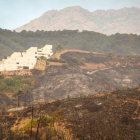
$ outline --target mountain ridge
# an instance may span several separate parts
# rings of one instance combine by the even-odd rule
[[[117,10],[112,10],[114,9],[106,10],[96,10],[92,12],[89,11],[79,6],[71,6],[73,7],[68,7],[58,11],[59,10],[53,10],[45,12],[43,15],[18,28],[15,29],[16,32],[21,32],[22,30],[33,31],[39,30],[50,31],[65,30],[63,29],[70,30],[77,30],[81,31],[85,30],[98,32],[103,33],[109,35],[119,33],[124,33],[131,34],[131,33],[140,35],[140,28],[139,30],[138,26],[140,23],[140,8],[135,7],[125,8],[127,7]]]

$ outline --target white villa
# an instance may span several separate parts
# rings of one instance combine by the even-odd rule
[[[27,50],[24,52],[15,52],[10,56],[6,58],[8,59],[2,59],[2,61],[0,61],[0,71],[11,71],[23,69],[33,69],[37,62],[37,58],[41,58],[39,57],[43,56],[47,58],[48,58],[53,54],[52,49],[52,45],[47,45],[43,47],[44,48],[39,49],[36,47],[32,47]]]

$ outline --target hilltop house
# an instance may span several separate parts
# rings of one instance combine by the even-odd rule
[[[37,58],[41,58],[39,57],[43,56],[47,58],[48,58],[53,54],[52,49],[52,45],[47,45],[43,47],[44,48],[39,49],[36,47],[32,47],[27,50],[24,52],[15,52],[10,56],[6,58],[8,59],[2,59],[4,60],[0,61],[0,71],[12,71],[22,69],[33,69],[37,62]]]

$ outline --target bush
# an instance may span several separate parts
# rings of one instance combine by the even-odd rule
[[[62,64],[62,68],[65,69],[69,68],[68,67],[68,65],[66,64]]]
[[[4,77],[4,76],[0,75],[0,80],[5,78]]]
[[[32,69],[31,71],[33,75],[39,75],[43,72],[41,71],[36,69]]]
[[[47,60],[47,61],[54,62],[66,63],[66,60],[61,58],[60,59],[56,58],[50,58],[48,59]]]
[[[59,60],[60,63],[66,63],[66,60],[61,58]]]
[[[0,84],[0,91],[6,91],[7,90],[7,86],[5,82],[3,81],[1,81]]]
[[[22,129],[22,130],[26,131],[31,129],[31,122],[32,124],[32,128],[35,128],[37,124],[37,119],[32,119],[34,120],[30,120]]]
[[[46,60],[47,58],[43,56],[41,56],[40,59],[42,60]]]
[[[76,63],[80,64],[84,62],[85,62],[86,59],[83,57],[81,57],[77,55],[77,56],[72,57],[72,61]]]
[[[20,90],[21,90],[26,93],[26,92],[31,90],[34,86],[35,82],[33,78],[23,78],[18,76],[14,76],[16,77],[0,79],[0,91],[5,92],[11,92],[15,94]]]
[[[40,126],[45,127],[46,126],[53,121],[53,118],[51,116],[47,115],[43,115],[39,121],[40,125]],[[38,119],[32,119],[34,120],[30,120],[22,129],[22,130],[26,131],[31,129],[31,122],[32,124],[32,128],[36,128]]]
[[[53,120],[53,118],[48,115],[44,115],[40,121],[41,125],[44,127],[48,124],[52,122]]]
[[[5,78],[5,82],[7,86],[15,86],[14,79],[10,78],[7,78],[6,80]]]

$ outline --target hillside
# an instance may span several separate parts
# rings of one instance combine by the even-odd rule
[[[86,52],[75,50],[67,51],[62,51],[59,56],[59,53],[53,56],[55,58],[57,57],[66,60],[67,64],[67,67],[62,68],[64,64],[57,62],[56,63],[51,65],[51,63],[46,67],[45,73],[43,76],[37,77],[36,82],[35,88],[32,90],[33,96],[34,101],[45,101],[61,99],[69,97],[78,97],[84,95],[82,94],[91,95],[106,92],[114,91],[115,90],[125,88],[131,88],[136,87],[140,85],[140,74],[139,70],[140,66],[140,57],[138,56],[122,56],[109,53],[110,54],[103,54]],[[57,63],[61,64],[62,65],[57,65]]]
[[[125,33],[129,34],[131,33],[136,34],[140,34],[140,28],[139,30],[140,20],[140,9],[135,7],[128,8],[124,8],[117,10],[108,10],[106,11],[102,10],[98,10],[91,12],[78,6],[73,6],[75,7],[68,7],[59,11],[55,10],[52,10],[45,13],[40,17],[39,17],[24,25],[14,30],[18,31],[16,32],[21,32],[22,30],[31,31],[43,30],[46,31],[52,31],[65,30],[63,29],[70,30],[77,30],[81,31],[85,30],[98,32],[103,33],[109,35],[119,33]]]
[[[18,90],[27,91],[27,93],[23,95],[20,99],[20,104],[25,104],[29,103],[33,100],[35,102],[47,102],[51,100],[55,100],[62,99],[69,97],[79,97],[85,95],[91,95],[108,92],[120,89],[138,87],[140,84],[139,78],[140,80],[140,56],[129,56],[117,55],[114,53],[100,54],[102,53],[92,53],[87,51],[75,50],[63,50],[57,53],[47,60],[38,60],[37,66],[32,70],[26,71],[23,73],[19,71],[7,72],[1,72],[2,75],[6,76],[6,78],[7,79],[1,79],[0,82],[1,83],[0,90],[1,93],[5,93],[9,92],[13,93],[13,98],[17,94]],[[6,104],[6,98],[2,95],[1,95],[3,104],[7,105]],[[10,79],[7,76],[12,76],[13,78],[14,79]],[[22,77],[14,77],[13,76],[20,75]],[[7,104],[9,104],[9,100],[7,98]],[[17,96],[15,100],[17,103]]]
[[[118,54],[129,55],[127,54],[136,55],[140,55],[140,48],[139,50],[140,44],[140,36],[132,34],[131,35],[123,34],[114,34],[116,35],[107,36],[103,34],[88,31],[78,32],[78,30],[72,31],[68,30],[60,31],[36,31],[35,33],[30,31],[29,32],[23,31],[19,33],[13,32],[9,30],[6,30],[0,29],[0,59],[4,58],[10,55],[14,52],[20,51],[24,51],[32,46],[38,47],[42,47],[47,44],[52,44],[54,51],[58,44],[60,44],[66,49],[75,49],[93,52],[97,52],[101,53],[108,52],[115,52]]]
[[[32,101],[37,102],[47,102],[51,100],[55,100],[62,99],[69,97],[80,97],[84,95],[91,95],[108,92],[120,89],[138,87],[140,84],[139,78],[140,80],[140,56],[129,56],[117,55],[114,53],[100,54],[102,53],[92,53],[87,51],[75,50],[63,50],[57,53],[47,60],[39,60],[35,68],[36,69],[25,71],[24,73],[19,71],[7,72],[1,72],[1,74],[5,76],[5,79],[2,78],[0,81],[1,84],[0,89],[0,94],[1,100],[0,104],[7,105],[13,105],[13,104],[17,105],[18,98],[17,94],[19,90],[22,90],[24,94],[20,97],[20,105],[26,105]],[[12,93],[11,99],[10,97],[11,102],[8,100],[9,96],[7,93]],[[4,93],[8,98],[3,95]],[[21,75],[19,76],[15,75]]]
[[[140,137],[139,130],[140,132],[140,92],[139,88],[134,88],[136,89],[121,90],[104,94],[97,95],[85,97],[85,96],[78,98],[69,98],[62,100],[58,100],[53,102],[42,104],[34,104],[33,108],[29,107],[21,111],[10,111],[6,112],[2,108],[2,114],[0,118],[1,138],[5,138],[9,140],[12,139],[20,139],[45,140],[43,139],[52,140],[59,140],[57,139],[66,140],[74,140],[72,139],[81,140],[91,140],[96,139],[100,140],[104,139],[105,140],[112,139],[119,140],[134,139],[138,140]],[[31,119],[32,111],[33,109],[33,120]],[[33,122],[32,125],[32,130],[31,127],[31,122]]]
[[[14,75],[1,76],[0,83],[0,139],[5,139],[9,140],[14,139],[46,140],[74,140],[72,139],[81,140],[91,140],[96,139],[103,140],[114,139],[118,140],[135,139],[139,139],[140,135],[139,133],[140,129],[140,79],[140,56],[129,56],[117,55],[114,53],[107,53],[105,54],[85,51],[77,50],[62,50],[54,55],[49,59],[38,60],[36,68],[30,71],[29,75],[16,76]],[[45,62],[47,66],[44,66]]]

